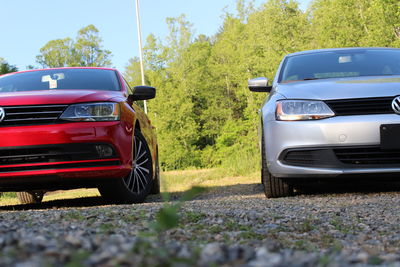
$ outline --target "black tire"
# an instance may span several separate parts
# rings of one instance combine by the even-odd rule
[[[270,198],[285,197],[293,195],[294,189],[293,191],[293,186],[291,185],[286,181],[282,178],[278,178],[272,175],[271,174],[268,170],[265,155],[265,141],[263,135],[262,136],[262,141],[261,139],[262,144],[262,148],[261,150],[262,152],[261,161],[262,159],[261,178],[264,190],[264,192],[267,198]]]
[[[155,173],[154,179],[153,182],[153,186],[151,190],[150,194],[159,194],[160,192],[160,171],[159,164],[158,147],[157,149],[156,156]]]
[[[100,194],[107,200],[118,203],[139,203],[143,202],[153,187],[153,178],[152,159],[150,150],[145,139],[139,130],[135,130],[134,137],[134,143],[132,156],[133,158],[133,164],[132,171],[127,176],[120,179],[113,180],[99,188]]]
[[[38,191],[34,191],[32,192],[17,192],[17,197],[21,204],[32,204],[41,203],[44,195],[44,192]]]

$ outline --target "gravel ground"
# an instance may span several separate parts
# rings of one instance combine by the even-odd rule
[[[151,196],[146,203],[138,205],[105,205],[95,198],[55,202],[40,206],[26,206],[0,207],[0,266],[200,266],[375,266],[400,266],[400,192],[360,192],[323,192],[319,194],[298,195],[294,197],[268,200],[264,196],[260,185],[248,184],[222,187],[211,189],[191,201],[185,202],[179,213],[180,219],[179,226],[163,232],[152,230],[157,211],[164,205],[158,196]],[[172,199],[178,198],[179,194],[173,194]]]

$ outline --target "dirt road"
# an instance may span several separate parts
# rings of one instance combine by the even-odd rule
[[[152,225],[156,220],[156,213],[164,204],[159,196],[150,196],[146,203],[135,205],[108,205],[97,197],[48,202],[39,206],[9,206],[0,208],[0,266],[41,266],[45,265],[104,266],[126,265],[145,266],[208,266],[212,265],[239,266],[322,266],[375,265],[400,266],[400,192],[398,185],[373,186],[361,188],[357,185],[333,188],[329,186],[315,189],[320,193],[298,195],[290,198],[266,199],[259,184],[250,183],[216,187],[185,203],[179,212],[179,226],[166,231],[156,231]],[[173,204],[182,194],[173,192],[170,196]]]

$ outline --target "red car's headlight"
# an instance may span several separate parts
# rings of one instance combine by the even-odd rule
[[[119,120],[120,116],[120,108],[118,103],[108,102],[101,103],[86,103],[70,105],[62,114],[59,118],[63,120],[74,121],[114,121]]]

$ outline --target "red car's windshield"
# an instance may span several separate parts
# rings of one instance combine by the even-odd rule
[[[16,92],[42,90],[72,90],[76,89],[93,90],[100,90],[119,91],[120,88],[117,76],[114,70],[100,69],[50,69],[48,70],[44,70],[18,73],[9,75],[0,76],[0,92]]]

